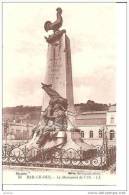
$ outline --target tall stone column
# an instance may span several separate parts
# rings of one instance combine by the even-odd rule
[[[67,99],[68,101],[68,126],[69,128],[73,126],[75,126],[75,117],[73,116],[75,113],[74,105],[73,90],[72,72],[71,57],[70,41],[65,31],[62,31],[62,32],[61,36],[56,36],[56,39],[51,40],[51,42],[48,42],[47,62],[47,67],[46,74],[44,82],[46,84],[52,84],[52,88],[58,92],[62,97]],[[43,101],[42,110],[43,110],[48,106],[49,100],[50,100],[48,95],[45,92],[43,95]]]

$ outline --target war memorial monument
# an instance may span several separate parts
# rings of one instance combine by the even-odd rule
[[[80,135],[80,130],[76,128],[74,103],[73,92],[72,70],[71,57],[70,41],[66,33],[66,30],[59,30],[63,23],[62,14],[62,9],[57,7],[57,19],[53,23],[49,21],[45,22],[44,27],[45,31],[53,30],[53,34],[49,35],[49,37],[45,37],[46,41],[48,45],[47,60],[47,68],[45,80],[42,84],[42,88],[44,92],[43,97],[43,102],[42,107],[41,118],[38,126],[35,128],[32,140],[31,141],[31,146],[35,145],[37,147],[41,147],[44,149],[60,148],[67,149],[71,148],[76,149],[81,149],[85,151],[92,150],[92,153],[95,149],[95,148],[83,142]],[[72,136],[75,136],[73,141]],[[29,142],[28,145],[30,147]]]
[[[50,29],[54,32],[52,34],[45,38],[48,45],[47,56],[47,62],[45,78],[41,83],[41,87],[43,91],[43,97],[41,114],[39,122],[37,126],[33,129],[32,134],[32,138],[28,142],[17,147],[12,147],[7,154],[6,151],[7,147],[3,147],[3,163],[8,164],[13,164],[26,165],[54,167],[80,168],[101,169],[107,167],[109,162],[109,154],[107,148],[106,136],[104,133],[103,141],[103,145],[98,147],[85,143],[81,137],[80,130],[76,125],[76,114],[74,106],[73,88],[72,71],[71,53],[70,44],[70,40],[64,29],[62,31],[61,29],[63,22],[62,15],[62,11],[61,7],[56,9],[57,15],[55,22],[46,21],[44,25],[44,28],[47,33]],[[111,164],[111,158],[110,161]]]

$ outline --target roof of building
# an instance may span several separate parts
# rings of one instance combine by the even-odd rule
[[[109,106],[108,112],[116,112],[116,104]]]
[[[80,114],[76,116],[76,119],[95,119],[102,118],[106,118],[106,111],[94,111],[92,112],[85,112]]]
[[[98,126],[102,125],[106,125],[106,119],[83,119],[85,120],[80,119],[76,119],[76,122],[77,126],[89,126],[87,125],[93,126],[98,125],[96,126],[100,125]]]
[[[92,111],[88,112],[84,112],[80,114],[82,115],[86,115],[93,114],[91,115],[96,114],[104,114],[108,111]]]
[[[81,113],[81,114],[76,116],[76,120],[77,126],[81,126],[94,125],[105,125],[106,123],[106,111],[95,111],[91,112],[87,112]]]
[[[33,127],[35,125],[32,124],[27,123],[29,124],[26,123],[21,123],[9,122],[9,125],[12,126],[24,126]]]

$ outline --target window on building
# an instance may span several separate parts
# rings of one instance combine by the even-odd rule
[[[28,131],[24,130],[23,133],[23,140],[27,140],[28,138]]]
[[[93,138],[93,131],[90,131],[89,133],[89,137],[92,138]]]
[[[15,135],[17,140],[19,140],[19,130],[16,130],[16,135]]]
[[[113,115],[110,119],[110,123],[114,123],[114,118]]]
[[[99,130],[99,138],[102,138],[103,136],[103,131],[101,130]]]
[[[84,138],[84,131],[81,131],[81,137]]]
[[[21,140],[22,138],[22,134],[20,130],[16,130],[16,135],[15,135],[17,140]]]
[[[110,140],[113,140],[115,138],[115,134],[114,130],[110,130]]]

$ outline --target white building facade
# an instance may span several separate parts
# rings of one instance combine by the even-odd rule
[[[3,139],[6,140],[4,139],[9,140],[29,140],[31,138],[32,134],[32,130],[34,127],[34,125],[33,124],[23,123],[9,122],[6,124],[6,128],[3,129]],[[3,126],[5,126],[4,123]]]
[[[107,112],[106,119],[107,117],[106,124],[107,137],[109,141],[109,145],[115,145],[116,143],[116,105],[111,105],[113,106],[110,106],[108,111]]]
[[[104,140],[104,135],[106,135],[108,142],[109,145],[115,145],[116,143],[116,105],[114,105],[109,107],[108,111],[95,111],[82,113],[76,117],[76,122],[78,127],[81,131],[81,136],[84,141],[89,144],[98,145],[102,145]]]

